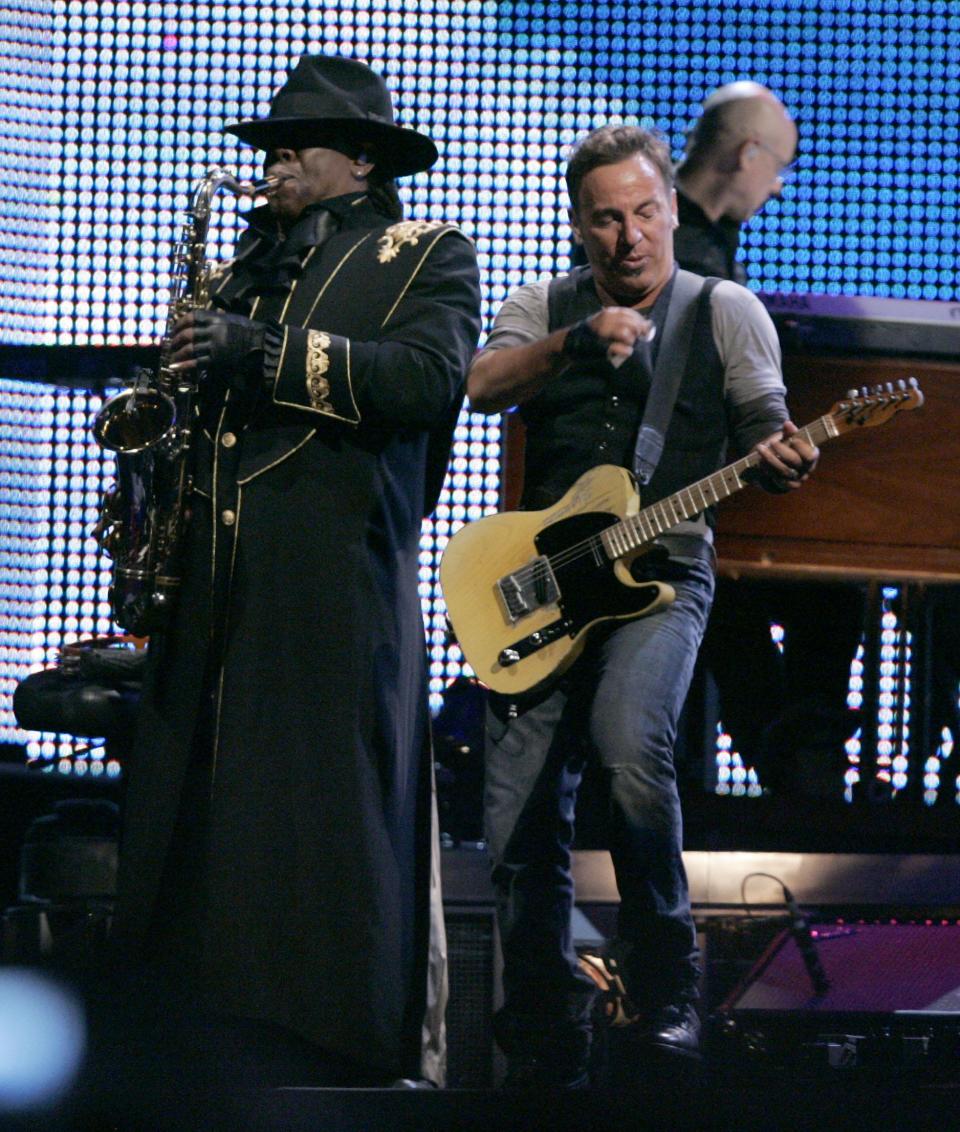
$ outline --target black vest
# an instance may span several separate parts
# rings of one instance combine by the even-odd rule
[[[518,409],[526,425],[525,473],[522,507],[538,509],[552,505],[587,470],[604,462],[632,468],[635,441],[650,388],[649,377],[633,364],[616,369],[603,359],[593,362],[577,362]],[[700,303],[687,364],[665,439],[664,451],[650,484],[643,491],[643,504],[652,503],[715,471],[721,465],[727,441],[727,422],[724,398],[724,370],[713,338],[709,303]],[[589,267],[581,267],[551,282],[548,295],[549,331],[570,325],[602,309]]]

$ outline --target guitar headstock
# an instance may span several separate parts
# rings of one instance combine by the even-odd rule
[[[870,427],[884,423],[900,412],[919,408],[925,400],[916,378],[911,377],[894,382],[850,391],[845,398],[835,403],[829,412],[839,433],[857,427]]]

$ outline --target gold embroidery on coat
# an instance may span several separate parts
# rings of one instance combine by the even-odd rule
[[[384,234],[378,240],[378,261],[382,264],[390,262],[398,255],[401,248],[407,244],[416,246],[421,236],[444,226],[442,222],[419,220],[401,221],[389,227]]]
[[[330,337],[326,332],[310,330],[307,334],[306,383],[307,397],[312,408],[328,413],[333,413],[334,409],[329,400],[330,388],[329,382],[324,376],[330,367],[330,359],[327,351],[331,343]]]

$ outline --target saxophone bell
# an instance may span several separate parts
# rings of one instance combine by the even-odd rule
[[[170,434],[176,422],[176,406],[172,397],[156,388],[134,388],[121,391],[107,401],[93,422],[92,435],[100,447],[115,453],[134,455],[156,445]]]

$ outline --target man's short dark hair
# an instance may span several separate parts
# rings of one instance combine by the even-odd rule
[[[571,206],[577,211],[579,190],[584,177],[595,168],[618,163],[639,153],[648,160],[660,174],[668,193],[673,189],[673,167],[667,142],[659,132],[632,125],[609,125],[594,130],[583,138],[574,148],[566,169],[566,182]]]

